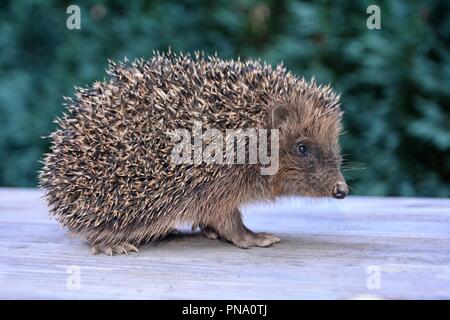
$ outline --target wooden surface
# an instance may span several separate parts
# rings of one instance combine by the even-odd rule
[[[244,209],[245,222],[252,230],[272,232],[282,237],[283,242],[270,248],[240,249],[221,241],[208,240],[197,234],[175,237],[140,248],[140,253],[127,256],[91,256],[88,244],[70,237],[55,221],[49,219],[39,191],[22,189],[0,189],[0,298],[65,299],[93,298],[170,299],[314,299],[396,298],[407,299],[450,298],[450,199],[383,198],[353,197],[340,201],[330,200],[285,199],[270,206],[252,206]]]

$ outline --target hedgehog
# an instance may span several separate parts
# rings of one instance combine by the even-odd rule
[[[341,172],[341,156],[339,138],[342,131],[342,111],[340,105],[340,98],[329,85],[324,86],[294,75],[281,64],[274,67],[262,60],[224,60],[216,55],[208,56],[202,53],[185,54],[169,52],[155,52],[147,59],[126,60],[118,63],[109,60],[108,79],[83,88],[76,88],[75,98],[65,98],[65,112],[55,120],[58,129],[49,135],[51,142],[49,153],[45,154],[39,180],[51,215],[71,233],[90,243],[93,254],[102,252],[109,255],[138,251],[139,246],[155,239],[161,239],[178,229],[180,225],[189,225],[210,239],[222,239],[241,248],[268,247],[281,241],[279,237],[263,232],[253,232],[242,223],[241,208],[248,203],[274,200],[283,196],[330,197],[341,199],[348,195],[348,187]],[[239,164],[187,161],[180,163],[173,160],[174,149],[179,143],[173,133],[181,129],[190,132],[197,122],[204,129],[213,128],[222,132],[250,128],[276,132],[277,143],[268,152],[278,155],[277,171],[271,174],[262,174],[261,170],[265,165],[259,162]],[[194,152],[188,144],[187,151]]]

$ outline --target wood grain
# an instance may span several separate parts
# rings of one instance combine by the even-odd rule
[[[368,298],[401,299],[424,299],[439,298],[450,299],[450,199],[350,197],[341,201],[333,200],[283,199],[271,205],[250,205],[244,208],[244,216],[247,226],[256,231],[272,232],[282,237],[283,242],[270,248],[239,249],[225,242],[208,240],[197,234],[187,234],[153,243],[140,249],[140,253],[127,256],[92,256],[88,245],[80,240],[71,238],[57,223],[49,218],[40,191],[32,189],[4,189],[0,190],[0,298],[7,299],[98,299],[338,299]],[[380,270],[380,289],[369,289],[373,270]],[[70,286],[71,270],[80,270],[80,288]]]

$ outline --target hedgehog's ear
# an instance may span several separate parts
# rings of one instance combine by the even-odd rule
[[[286,127],[287,119],[291,116],[292,112],[292,109],[287,105],[277,105],[279,106],[275,106],[272,110],[272,124],[273,128],[280,129]]]

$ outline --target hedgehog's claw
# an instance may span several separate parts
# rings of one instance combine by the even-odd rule
[[[107,255],[112,256],[113,254],[113,248],[111,247],[107,247],[104,249],[104,253]]]
[[[260,233],[254,233],[250,231],[243,237],[240,237],[232,240],[233,243],[237,246],[241,248],[245,249],[256,246],[257,247],[268,247],[281,241],[281,239],[277,237],[267,233],[262,232]]]
[[[128,255],[128,252],[134,251],[135,252],[139,252],[139,251],[136,246],[133,245],[128,243],[122,243],[124,244],[114,245],[93,245],[91,250],[92,254],[104,253],[107,255],[111,256],[115,253]]]
[[[138,253],[139,251],[137,247],[131,244],[127,243],[125,243],[124,246],[127,251],[132,251]]]
[[[128,255],[128,253],[126,249],[125,249],[123,245],[118,245],[114,247],[113,248],[113,252],[115,253]]]
[[[255,240],[255,245],[258,246],[263,247],[267,247],[280,242],[282,240],[281,239],[271,234],[263,232],[259,232],[261,233],[255,233],[257,240],[256,242]]]

